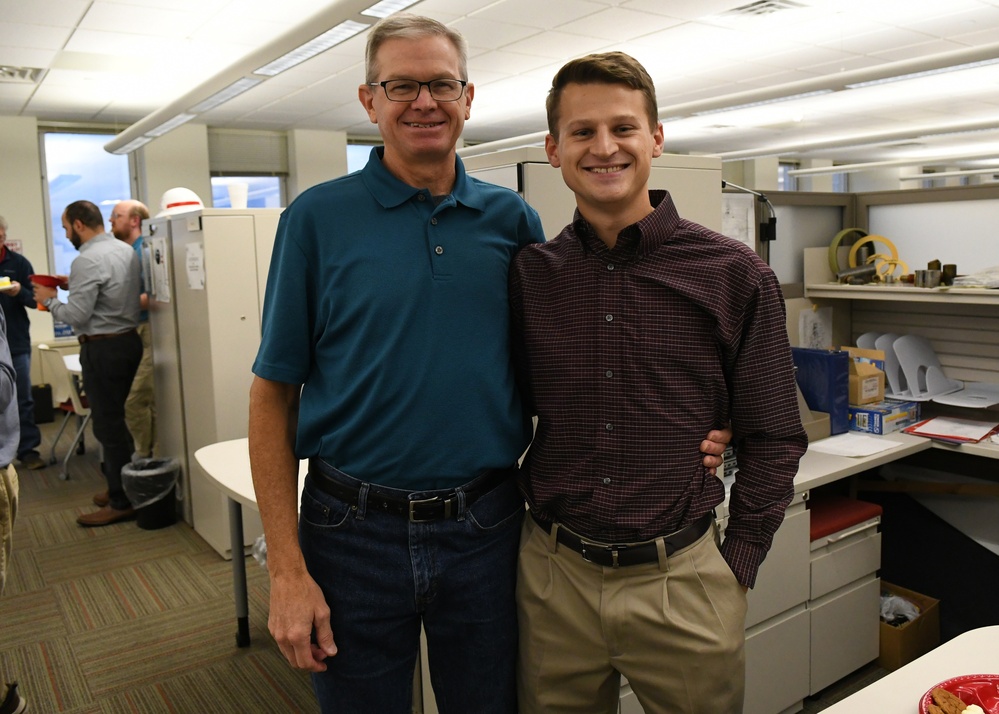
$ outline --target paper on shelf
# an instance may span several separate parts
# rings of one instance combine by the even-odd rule
[[[856,432],[848,432],[810,443],[808,447],[809,450],[838,456],[857,457],[870,456],[902,445],[901,442]]]
[[[978,442],[987,436],[999,426],[998,422],[987,422],[947,417],[935,417],[921,422],[905,429],[905,432],[920,436],[958,442]]]

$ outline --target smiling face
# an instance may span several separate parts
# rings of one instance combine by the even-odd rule
[[[614,224],[622,228],[640,220],[652,211],[647,188],[653,158],[662,155],[664,138],[661,122],[650,128],[645,100],[641,92],[622,84],[594,83],[571,83],[564,87],[559,102],[558,134],[546,136],[546,151],[551,165],[561,170],[564,181],[575,194],[580,213],[592,222],[612,216]]]
[[[426,87],[421,87],[417,98],[409,102],[390,101],[381,86],[360,85],[359,97],[372,123],[377,124],[385,145],[383,162],[392,173],[404,181],[413,174],[422,175],[435,166],[453,172],[456,143],[469,116],[474,87],[469,83],[458,101],[442,102],[434,100]],[[385,41],[377,51],[378,81],[397,79],[410,79],[424,82],[436,79],[466,79],[461,75],[458,51],[448,39],[438,36],[427,36],[411,39],[396,38]]]

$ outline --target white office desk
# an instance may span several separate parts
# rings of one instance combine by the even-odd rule
[[[228,498],[234,593],[237,622],[237,646],[244,647],[250,645],[245,560],[243,556],[243,530],[241,506],[246,506],[258,511],[256,497],[252,482],[247,437],[204,446],[195,452],[195,457],[207,475]],[[298,492],[300,499],[307,470],[307,461],[301,461],[299,467]]]
[[[238,624],[237,643],[240,647],[249,645],[248,614],[245,574],[245,559],[241,557],[243,538],[241,504],[257,510],[257,505],[251,477],[247,438],[242,438],[204,446],[195,452],[195,457],[207,475],[229,499],[230,534],[232,553],[234,591]],[[868,457],[852,457],[836,456],[808,450],[799,463],[799,470],[795,480],[795,493],[801,493],[838,480],[928,449],[937,448],[967,452],[968,446],[953,447],[924,438],[896,432],[884,437],[901,444],[891,449]],[[999,445],[974,445],[976,455],[999,459]],[[308,462],[302,461],[299,468],[299,496],[302,490]]]
[[[849,714],[866,713],[889,714],[913,714],[918,711],[918,702],[925,692],[938,683],[956,676],[999,673],[999,626],[989,626],[966,632],[951,640],[823,711],[827,714]]]

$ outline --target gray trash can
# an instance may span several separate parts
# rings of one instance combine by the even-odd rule
[[[150,458],[136,460],[122,469],[122,482],[125,492],[136,511],[136,522],[139,527],[146,530],[155,530],[173,525],[177,521],[176,504],[176,486],[179,475],[179,462],[175,459]]]

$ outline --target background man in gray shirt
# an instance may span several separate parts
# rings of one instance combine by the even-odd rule
[[[69,301],[63,304],[57,297],[55,288],[35,285],[35,298],[52,313],[53,318],[70,324],[80,341],[83,383],[91,406],[95,437],[102,443],[104,457],[104,474],[108,483],[108,492],[95,495],[94,500],[100,510],[79,516],[77,522],[83,526],[103,526],[133,517],[134,511],[122,487],[121,469],[131,461],[133,441],[125,421],[124,406],[142,355],[142,343],[137,330],[140,308],[140,282],[139,261],[133,249],[104,231],[104,219],[97,206],[89,201],[76,201],[65,208],[62,221],[67,237],[80,252],[72,265],[68,281]]]

